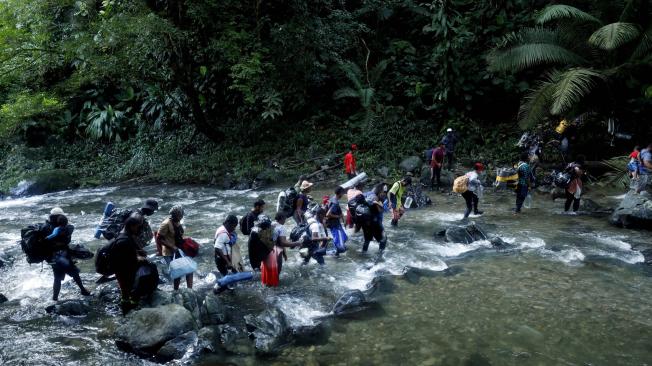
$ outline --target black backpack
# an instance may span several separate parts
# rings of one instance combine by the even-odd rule
[[[425,153],[425,161],[429,164],[431,163],[432,159],[432,157],[434,149],[432,148],[425,150],[424,155]]]
[[[358,204],[356,207],[355,211],[356,223],[361,224],[367,224],[371,222],[372,220],[372,215],[370,206],[366,202],[364,203]]]
[[[48,225],[40,224],[33,224],[21,229],[21,239],[20,244],[23,251],[26,255],[27,263],[40,263],[52,255],[52,249],[44,238],[47,236],[46,230]]]
[[[132,295],[138,298],[148,296],[156,290],[159,282],[159,274],[156,265],[148,261],[146,262],[140,263],[136,273],[132,291]]]
[[[300,241],[303,237],[303,241],[304,240],[311,237],[311,235],[309,227],[310,225],[306,223],[294,227],[291,231],[290,236],[290,240],[294,242]]]
[[[97,273],[105,276],[109,276],[115,273],[115,272],[111,263],[111,255],[116,239],[112,239],[106,244],[98,249],[95,256],[95,268]]]
[[[100,225],[100,229],[105,239],[111,240],[117,237],[124,227],[124,223],[129,216],[134,212],[130,209],[119,209],[115,208],[108,217],[105,217],[102,221]]]
[[[296,201],[299,195],[295,188],[291,187],[286,190],[285,193],[286,198],[285,199],[285,207],[284,212],[288,212],[291,214],[293,211],[294,213]]]
[[[251,212],[250,212],[245,215],[242,216],[239,222],[240,229],[243,234],[246,235],[250,235],[253,227],[251,227],[248,219]]]

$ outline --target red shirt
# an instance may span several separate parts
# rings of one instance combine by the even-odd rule
[[[442,164],[444,159],[445,152],[445,148],[437,147],[437,148],[433,150],[431,165],[433,167],[438,167],[438,165]]]
[[[632,158],[637,159],[639,155],[639,151],[636,151],[636,150],[632,152],[629,156],[629,158]]]
[[[356,171],[356,165],[355,158],[352,152],[350,152],[345,155],[344,160],[345,173],[350,174]]]

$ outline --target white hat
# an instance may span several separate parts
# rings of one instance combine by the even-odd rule
[[[448,132],[452,132],[453,131],[452,128],[448,128],[447,131]]]
[[[305,180],[301,183],[300,190],[303,191],[313,186],[313,184],[306,180]]]
[[[59,207],[56,207],[51,209],[50,214],[51,216],[60,215],[65,215],[64,211]]]

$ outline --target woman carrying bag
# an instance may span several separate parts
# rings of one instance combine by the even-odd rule
[[[185,275],[187,287],[192,289],[193,281],[193,273],[197,266],[195,262],[190,258],[185,256],[182,250],[180,249],[184,242],[183,235],[184,231],[181,222],[185,213],[181,206],[173,206],[169,212],[169,217],[164,220],[161,224],[158,231],[159,239],[163,246],[162,253],[166,261],[170,267],[170,274],[173,280],[174,286],[174,290],[178,290],[181,282],[181,278]]]

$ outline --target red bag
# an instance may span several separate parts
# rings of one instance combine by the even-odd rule
[[[185,238],[180,248],[184,253],[186,256],[191,257],[196,257],[198,254],[200,245],[190,237],[186,237],[188,238]]]

